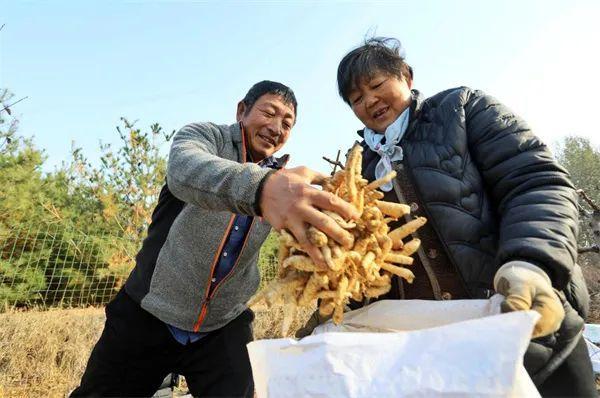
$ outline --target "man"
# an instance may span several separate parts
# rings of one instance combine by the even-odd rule
[[[281,83],[263,81],[253,86],[237,107],[237,123],[228,126],[204,123],[186,125],[175,135],[169,157],[166,184],[163,188],[143,245],[136,258],[136,265],[122,290],[106,309],[107,318],[103,334],[93,350],[80,385],[71,396],[148,396],[154,393],[166,375],[171,372],[183,375],[192,394],[196,396],[253,396],[253,383],[246,345],[252,338],[251,324],[254,314],[244,305],[259,287],[259,272],[257,265],[259,249],[272,227],[289,229],[318,263],[324,264],[318,250],[307,243],[306,230],[309,225],[317,226],[344,245],[352,238],[319,210],[333,209],[350,218],[358,216],[357,211],[344,201],[310,186],[318,174],[306,168],[282,170],[287,157],[276,158],[272,155],[286,143],[296,120],[297,104],[293,91]]]
[[[359,134],[363,140],[363,176],[370,181],[395,170],[398,176],[383,188],[386,200],[410,204],[414,216],[426,216],[429,222],[416,234],[422,243],[411,268],[417,278],[409,285],[394,277],[392,290],[381,299],[452,299],[485,298],[496,292],[507,296],[501,308],[505,311],[534,309],[542,316],[534,328],[533,339],[525,356],[525,366],[543,396],[595,396],[594,378],[581,332],[588,305],[587,290],[577,263],[577,196],[566,171],[556,163],[546,146],[535,136],[527,124],[498,101],[482,92],[463,87],[447,90],[427,99],[413,89],[413,70],[405,61],[398,40],[371,39],[341,59],[338,69],[338,86],[340,95],[365,127]],[[299,335],[306,335],[312,329],[310,323]],[[312,317],[312,325],[319,319],[317,314]],[[367,303],[354,303],[353,308]]]

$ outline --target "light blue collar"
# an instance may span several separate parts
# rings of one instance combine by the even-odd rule
[[[385,134],[379,134],[369,128],[364,128],[364,136],[365,142],[371,150],[377,153],[381,158],[377,164],[375,170],[375,177],[378,179],[383,177],[392,171],[392,161],[399,161],[403,159],[403,152],[401,147],[397,145],[400,142],[408,127],[409,121],[410,108],[407,108],[395,121],[386,128]],[[391,191],[393,187],[392,183],[388,182],[379,188],[386,192]],[[381,145],[381,141],[385,135],[385,143]]]

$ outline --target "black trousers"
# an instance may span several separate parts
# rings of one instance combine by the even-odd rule
[[[252,340],[252,331],[251,326],[254,316],[251,310],[247,310],[227,325],[195,342],[184,346],[178,343],[173,337],[165,324],[143,309],[121,289],[116,297],[106,308],[106,321],[103,333],[92,352],[79,387],[72,392],[71,397],[106,396],[152,396],[168,373],[175,373],[184,376],[192,395],[202,397],[253,397],[254,387],[246,344]]]
[[[547,380],[538,387],[540,394],[544,397],[599,397],[596,390],[595,379],[586,344],[582,336],[573,351],[557,369],[556,371],[549,376]]]

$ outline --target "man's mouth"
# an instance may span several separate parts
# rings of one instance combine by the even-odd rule
[[[272,138],[268,136],[260,134],[258,134],[258,137],[263,141],[267,143],[272,146],[276,146],[276,141]]]
[[[386,106],[377,110],[377,111],[373,113],[372,118],[375,120],[379,119],[388,111],[389,107],[390,106]]]

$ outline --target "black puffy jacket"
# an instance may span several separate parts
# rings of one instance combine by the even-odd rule
[[[495,99],[479,91],[463,87],[445,91],[425,100],[414,90],[409,126],[400,144],[404,153],[403,161],[430,222],[438,235],[452,262],[461,274],[472,297],[483,298],[483,292],[491,290],[494,274],[502,264],[515,260],[527,261],[544,269],[563,300],[566,313],[565,321],[557,334],[533,341],[525,358],[526,366],[536,384],[541,383],[569,353],[580,336],[588,306],[587,289],[576,261],[578,224],[577,195],[566,170],[556,163],[549,150],[533,133],[527,123]],[[366,177],[373,171],[374,161],[364,171]],[[367,147],[365,156],[373,155]]]

